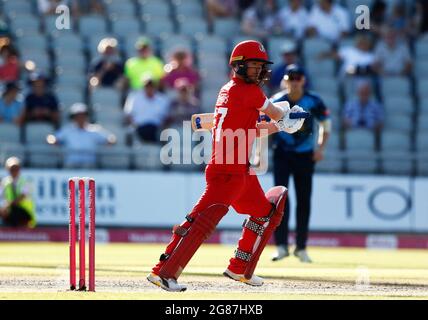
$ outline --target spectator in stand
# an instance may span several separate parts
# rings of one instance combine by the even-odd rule
[[[404,3],[396,2],[393,6],[391,15],[390,16],[387,24],[392,27],[399,36],[410,36],[412,33],[410,21],[406,16],[406,8]]]
[[[375,68],[380,76],[409,76],[412,70],[412,60],[410,51],[405,41],[401,41],[397,38],[398,36],[395,30],[389,27],[385,27],[383,33],[383,38],[377,45],[375,49]]]
[[[338,51],[334,50],[321,54],[320,58],[332,58],[337,60],[342,63],[340,74],[343,78],[345,75],[366,76],[370,76],[374,74],[374,70],[373,66],[375,61],[375,56],[372,50],[372,44],[371,40],[368,35],[364,35],[360,34],[355,39],[355,44],[352,46],[346,46],[339,49]]]
[[[220,18],[235,17],[239,11],[239,7],[238,0],[207,0],[205,1],[208,17],[208,21],[211,25],[216,18]]]
[[[0,50],[0,54],[2,61],[0,68],[0,81],[3,82],[18,81],[20,74],[20,65],[17,51],[12,45],[8,44],[3,46]]]
[[[362,81],[357,86],[357,97],[353,99],[348,100],[345,105],[342,122],[345,129],[364,128],[373,130],[377,137],[383,127],[384,119],[384,110],[382,105],[372,97],[372,91],[370,82]]]
[[[284,42],[280,49],[283,60],[282,63],[273,69],[269,84],[270,90],[274,93],[283,88],[280,87],[283,82],[283,78],[286,72],[286,68],[290,65],[300,65],[298,56],[297,51],[297,45],[295,41],[291,40],[284,40]],[[309,81],[306,71],[305,73],[305,78],[306,80],[304,85],[305,89],[309,88]],[[302,66],[299,68],[303,70]]]
[[[35,207],[31,195],[32,186],[28,180],[21,176],[21,161],[16,157],[9,157],[5,163],[5,168],[10,174],[0,181],[0,217],[2,219],[5,226],[16,227],[25,227],[34,228],[36,225],[36,216]]]
[[[105,12],[104,4],[103,4],[102,0],[71,0],[71,6],[73,14],[73,15],[77,16],[95,14],[103,15]]]
[[[375,0],[372,5],[370,9],[370,31],[379,36],[381,33],[381,31],[386,22],[386,17],[387,5],[384,0]]]
[[[153,54],[150,40],[145,37],[141,37],[136,41],[135,47],[138,52],[138,56],[130,58],[126,61],[125,66],[124,73],[129,83],[130,88],[133,90],[140,90],[143,86],[141,79],[145,77],[150,77],[157,85],[162,77],[164,76],[163,64],[162,60],[155,56]]]
[[[288,5],[284,6],[279,12],[279,21],[282,28],[283,33],[288,36],[291,36],[296,39],[302,39],[305,34],[305,31],[307,27],[308,17],[309,15],[307,10],[304,5],[303,0],[290,0]]]
[[[245,10],[242,14],[241,25],[241,29],[244,34],[250,36],[260,38],[265,38],[279,33],[278,8],[276,0],[256,0],[254,4]]]
[[[122,60],[119,55],[117,47],[119,42],[114,38],[105,38],[100,41],[97,49],[99,54],[100,55],[91,62],[90,69],[90,79],[89,83],[91,87],[95,87],[99,86],[106,87],[119,87],[123,75],[124,65]]]
[[[30,74],[29,82],[31,86],[31,91],[25,98],[25,106],[24,111],[21,117],[21,123],[24,123],[38,121],[43,121],[52,123],[56,127],[58,127],[60,118],[58,101],[56,96],[52,93],[48,91],[47,84],[48,79],[44,74],[36,73]]]
[[[68,5],[68,1],[66,0],[38,0],[38,10],[40,14],[47,15],[55,15],[56,13],[56,8],[60,5]]]
[[[427,32],[428,32],[428,1],[424,0],[417,0],[415,4],[415,14],[413,20],[413,24],[418,33],[422,35],[423,34]]]
[[[174,85],[176,96],[172,101],[170,111],[166,120],[167,126],[177,126],[181,127],[183,125],[183,121],[190,121],[192,114],[199,113],[200,106],[200,102],[196,97],[194,93],[194,86],[185,78],[180,78],[175,81]]]
[[[334,0],[319,0],[319,4],[314,4],[310,12],[307,23],[308,27],[307,31],[307,35],[312,36],[319,36],[334,43],[338,42],[350,32],[350,18],[347,11],[341,6],[334,3]]]
[[[116,143],[116,137],[99,125],[95,124],[90,124],[88,121],[88,109],[86,105],[82,103],[75,103],[70,108],[70,117],[72,121],[71,123],[63,127],[53,136],[51,135],[47,137],[48,143],[60,145],[64,147],[65,156],[64,157],[64,166],[67,168],[95,168],[97,163],[96,160],[96,150],[98,146],[105,145],[111,145]]]
[[[124,110],[127,124],[134,127],[138,136],[141,141],[157,143],[159,142],[159,131],[164,125],[166,121],[170,107],[170,102],[166,95],[158,91],[157,85],[153,78],[147,77],[142,80],[143,89],[129,94],[124,106]]]
[[[0,100],[0,123],[4,122],[5,123],[13,123],[20,126],[20,118],[22,111],[23,107],[23,103],[22,98],[19,94],[21,88],[14,82],[8,82],[5,87],[4,91]]]
[[[166,73],[165,74],[161,81],[163,87],[169,89],[173,89],[177,79],[181,79],[183,78],[187,80],[187,82],[197,90],[199,89],[200,77],[199,73],[193,66],[193,61],[191,53],[184,49],[179,49],[173,52],[171,61],[165,65],[164,69]]]

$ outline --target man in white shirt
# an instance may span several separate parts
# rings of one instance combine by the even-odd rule
[[[127,123],[135,127],[138,137],[145,142],[159,142],[159,129],[165,124],[170,107],[170,102],[166,95],[159,92],[153,79],[147,76],[143,81],[143,89],[139,91],[130,93],[125,103],[124,111],[125,113]]]
[[[70,116],[73,122],[63,127],[53,136],[48,137],[48,142],[52,144],[56,144],[64,146],[64,166],[67,168],[92,168],[96,167],[96,152],[98,146],[103,145],[114,144],[116,141],[116,137],[104,129],[99,125],[89,123],[87,117],[88,113],[87,106],[82,103],[75,103],[70,108]]]
[[[308,11],[304,6],[302,0],[290,0],[288,5],[284,7],[280,10],[278,15],[282,30],[285,34],[290,35],[296,39],[301,39],[304,35],[305,31],[307,27],[308,17]]]
[[[319,5],[315,4],[312,8],[309,15],[307,33],[309,36],[313,36],[317,35],[332,42],[337,42],[350,31],[350,19],[347,10],[337,4],[333,4],[334,0],[319,0]]]

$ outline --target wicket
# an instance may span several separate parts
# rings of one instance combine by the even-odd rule
[[[95,194],[95,180],[91,178],[74,177],[69,179],[69,208],[70,212],[69,223],[69,250],[70,284],[70,290],[76,290],[76,181],[78,185],[79,228],[78,232],[79,238],[79,274],[78,291],[86,291],[86,274],[85,251],[85,245],[86,237],[85,233],[86,223],[86,195],[85,191],[87,182],[88,187],[89,205],[89,230],[88,234],[89,248],[89,291],[95,291],[95,216],[96,208],[95,203],[96,199]]]

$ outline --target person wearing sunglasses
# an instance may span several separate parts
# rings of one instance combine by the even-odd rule
[[[274,175],[275,185],[283,185],[288,188],[290,176],[293,176],[296,193],[296,247],[293,254],[302,262],[308,263],[312,262],[306,251],[306,244],[308,238],[312,181],[315,163],[323,159],[325,148],[331,128],[331,123],[328,109],[320,97],[305,88],[306,79],[304,70],[296,64],[287,66],[283,81],[284,90],[276,94],[271,98],[272,102],[288,101],[291,107],[298,105],[311,115],[306,121],[301,129],[294,133],[279,132],[273,137],[274,161]],[[288,241],[288,223],[290,214],[289,203],[285,206],[284,218],[274,234],[278,252],[271,259],[277,261],[289,256]],[[322,129],[321,143],[317,133],[318,128]]]

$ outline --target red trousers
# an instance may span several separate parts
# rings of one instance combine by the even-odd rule
[[[206,180],[206,187],[204,192],[194,207],[189,215],[192,217],[214,204],[223,204],[227,206],[232,206],[239,214],[246,214],[253,218],[263,217],[267,216],[272,208],[272,204],[266,199],[265,194],[259,183],[257,176],[248,173],[236,174],[218,173],[211,166],[207,166],[205,174]],[[252,252],[257,235],[250,230],[244,228],[242,235],[238,243],[238,249],[248,253]],[[229,268],[232,272],[240,274],[244,273],[247,262],[233,257],[229,261]],[[153,269],[154,274],[158,272],[164,261],[160,261]]]

